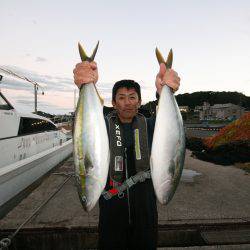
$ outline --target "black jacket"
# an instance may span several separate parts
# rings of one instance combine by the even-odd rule
[[[105,200],[103,196],[100,197],[99,202],[100,213],[99,218],[99,248],[104,249],[156,249],[157,243],[157,232],[158,216],[157,212],[156,199],[151,179],[147,179],[145,182],[139,183],[131,187],[127,193],[126,191],[123,198],[115,196],[109,200]],[[124,131],[125,145],[127,149],[127,162],[128,178],[136,174],[134,158],[133,132],[131,124],[125,124]],[[153,118],[148,118],[147,122],[148,140],[149,150],[151,150],[155,119]],[[105,189],[108,190],[112,188],[109,183],[109,177]]]

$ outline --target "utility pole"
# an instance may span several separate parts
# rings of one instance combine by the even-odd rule
[[[34,111],[36,115],[37,113],[37,87],[35,83],[34,88],[34,95],[35,99],[34,104]]]
[[[3,78],[2,74],[1,76],[0,74],[0,84]],[[0,91],[1,93],[1,89],[0,87]]]
[[[3,77],[4,76],[0,75],[0,83],[1,81]]]

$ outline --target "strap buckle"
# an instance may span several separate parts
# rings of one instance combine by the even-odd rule
[[[125,196],[124,192],[127,188],[128,189],[134,185],[139,182],[143,182],[147,179],[150,179],[151,177],[150,170],[146,171],[142,171],[124,181],[121,185],[116,187],[116,191],[117,189],[118,193],[114,194],[108,191],[103,191],[102,193],[103,197],[107,200],[111,199],[113,196],[118,195],[118,196],[120,199],[124,197]]]
[[[102,194],[106,201],[107,200],[108,200],[112,198],[112,194],[111,193],[107,191],[103,191]]]
[[[131,176],[130,178],[125,181],[127,186],[130,188],[132,186],[136,184],[136,183]]]
[[[120,199],[124,198],[125,195],[124,192],[120,192],[122,193],[118,193],[118,198]]]

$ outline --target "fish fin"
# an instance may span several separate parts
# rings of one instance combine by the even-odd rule
[[[157,59],[159,64],[164,63],[165,65],[165,61],[162,55],[158,49],[157,46],[155,51]]]
[[[175,174],[175,169],[176,171],[175,164],[174,160],[172,160],[170,161],[169,172],[171,176],[171,179],[174,178]]]
[[[79,52],[82,62],[90,60],[89,59],[89,58],[83,48],[81,44],[79,42],[78,45]]]
[[[93,168],[93,166],[91,162],[91,160],[88,154],[86,154],[84,158],[84,164],[86,172],[87,175],[88,170]]]
[[[82,61],[89,61],[89,62],[93,61],[97,52],[99,44],[99,40],[95,48],[96,49],[94,49],[92,54],[91,57],[88,57],[85,51],[80,43],[78,43],[78,47],[80,56]]]
[[[91,61],[94,61],[95,56],[99,46],[99,40],[94,50],[93,51],[93,52],[90,58]]]
[[[162,55],[160,51],[159,51],[157,47],[156,46],[156,50],[155,51],[157,59],[159,64],[164,63],[167,69],[171,68],[172,67],[173,57],[173,51],[174,50],[170,49],[166,62]]]
[[[104,105],[104,100],[100,95],[95,85],[94,86],[96,91],[102,106]]]
[[[172,67],[173,57],[173,53],[172,48],[171,48],[168,55],[165,65],[166,65],[166,68],[171,68]]]
[[[93,61],[97,52],[99,45],[99,40],[98,42],[91,56],[92,57],[88,57],[81,44],[79,43],[78,42],[79,53],[82,61],[89,61],[89,62]],[[102,97],[100,95],[95,85],[94,85],[99,98],[102,105],[104,105],[104,101]],[[82,85],[80,89],[84,86]]]

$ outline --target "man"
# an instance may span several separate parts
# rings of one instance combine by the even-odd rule
[[[155,117],[147,118],[137,112],[141,105],[141,98],[140,85],[132,80],[123,80],[115,83],[112,92],[112,103],[114,110],[105,117],[109,136],[111,157],[110,162],[109,176],[106,184],[105,191],[99,200],[100,215],[99,216],[99,249],[157,249],[157,230],[158,218],[156,200],[152,183],[149,173],[149,160],[154,128]],[[84,62],[76,65],[74,72],[74,80],[76,85],[86,84],[91,82],[96,83],[98,79],[98,70],[95,62]],[[167,85],[175,91],[179,88],[180,80],[177,73],[171,69],[167,70],[164,64],[160,64],[160,69],[155,81],[157,92],[160,95],[163,85]],[[125,182],[127,188],[122,192],[118,192]]]

